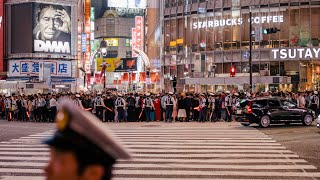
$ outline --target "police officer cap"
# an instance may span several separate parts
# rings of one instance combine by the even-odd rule
[[[230,91],[226,91],[227,94],[230,94]]]
[[[117,95],[120,97],[122,97],[122,94],[120,93]]]
[[[318,93],[318,91],[314,91],[314,94],[317,95]]]
[[[96,94],[98,95],[102,95],[102,93],[100,92],[98,93]]]
[[[173,92],[169,92],[169,95],[173,95]]]
[[[146,96],[150,96],[150,93],[146,93]]]
[[[80,98],[80,95],[78,94],[75,95],[77,96],[75,97]]]
[[[127,150],[115,139],[108,128],[101,122],[95,116],[88,112],[75,107],[75,105],[69,100],[63,100],[61,103],[61,107],[57,114],[56,119],[57,130],[51,138],[44,141],[44,143],[59,150],[64,150],[72,152],[79,155],[88,163],[95,164],[100,164],[105,165],[112,164],[118,159],[130,159],[131,157]]]

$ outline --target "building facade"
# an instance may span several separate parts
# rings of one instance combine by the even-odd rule
[[[47,92],[52,90],[61,91],[77,91],[76,86],[78,74],[78,43],[77,35],[78,29],[78,11],[80,11],[78,4],[78,0],[59,0],[55,1],[45,0],[40,1],[22,0],[7,0],[5,4],[5,45],[4,49],[7,68],[7,81],[11,81],[15,82],[13,87],[6,87],[6,83],[1,84],[1,89],[14,89],[15,92],[22,93],[28,93]],[[58,16],[59,11],[64,14]],[[9,86],[12,83],[8,82]]]
[[[162,77],[164,77],[164,86],[166,91],[170,90],[171,80],[175,75],[178,79],[178,91],[195,91],[199,92],[225,90],[249,90],[249,58],[250,34],[254,34],[252,41],[253,48],[252,55],[252,66],[254,89],[258,91],[298,91],[318,89],[320,69],[320,20],[320,1],[315,0],[217,0],[165,0],[163,14],[163,36],[164,40],[162,44],[163,54],[161,58],[162,70]],[[278,28],[278,33],[263,35],[262,31],[269,28]],[[249,30],[250,10],[252,14],[252,21],[253,33]],[[230,77],[230,71],[233,67],[236,72],[235,77]]]
[[[145,16],[145,27],[146,25],[145,32],[145,51],[150,61],[150,66],[151,64],[150,71],[150,80],[151,82],[148,88],[148,90],[156,93],[160,92],[161,88],[161,81],[160,83],[161,77],[160,79],[161,65],[160,61],[161,37],[162,25],[160,13],[161,11],[160,6],[161,8],[161,1],[157,0],[148,0],[147,2],[147,6]]]

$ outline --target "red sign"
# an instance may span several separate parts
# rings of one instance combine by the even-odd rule
[[[3,72],[7,70],[5,68],[4,65],[3,57],[4,53],[3,55],[4,49],[4,0],[0,0],[0,72]]]
[[[132,57],[137,57],[137,55],[133,49],[136,48],[137,48],[136,43],[136,28],[132,28]]]
[[[141,16],[136,16],[135,18],[136,34],[136,45],[137,49],[143,50],[143,43],[144,39],[143,34],[143,17]]]

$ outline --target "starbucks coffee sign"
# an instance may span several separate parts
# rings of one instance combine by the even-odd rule
[[[297,48],[295,49],[272,49],[271,51],[271,55],[273,59],[280,59],[284,60],[289,59],[319,59],[320,53],[320,48]]]
[[[244,21],[244,19],[242,18],[235,18],[231,19],[226,19],[201,21],[197,21],[197,19],[194,19],[195,22],[193,24],[193,29],[210,28],[226,26],[235,26],[242,25]],[[281,16],[266,16],[252,17],[252,24],[256,24],[273,23],[280,23],[284,22],[284,18],[281,14]],[[251,19],[247,19],[248,23],[250,20]]]

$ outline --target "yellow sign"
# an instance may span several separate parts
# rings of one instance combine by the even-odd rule
[[[107,46],[115,47],[119,45],[119,39],[117,38],[105,38],[103,39],[107,42]]]
[[[182,39],[177,39],[176,42],[178,44],[183,44],[184,42],[184,40]]]
[[[175,41],[171,41],[170,44],[171,47],[176,46],[177,42]]]
[[[120,66],[122,62],[120,58],[107,58],[105,59],[106,67],[106,72],[114,72],[116,68],[118,68]],[[98,58],[97,57],[96,62],[97,71],[102,71],[103,65],[104,61],[103,63],[103,58]]]
[[[98,71],[102,71],[102,68],[103,58],[96,58],[96,70]]]

